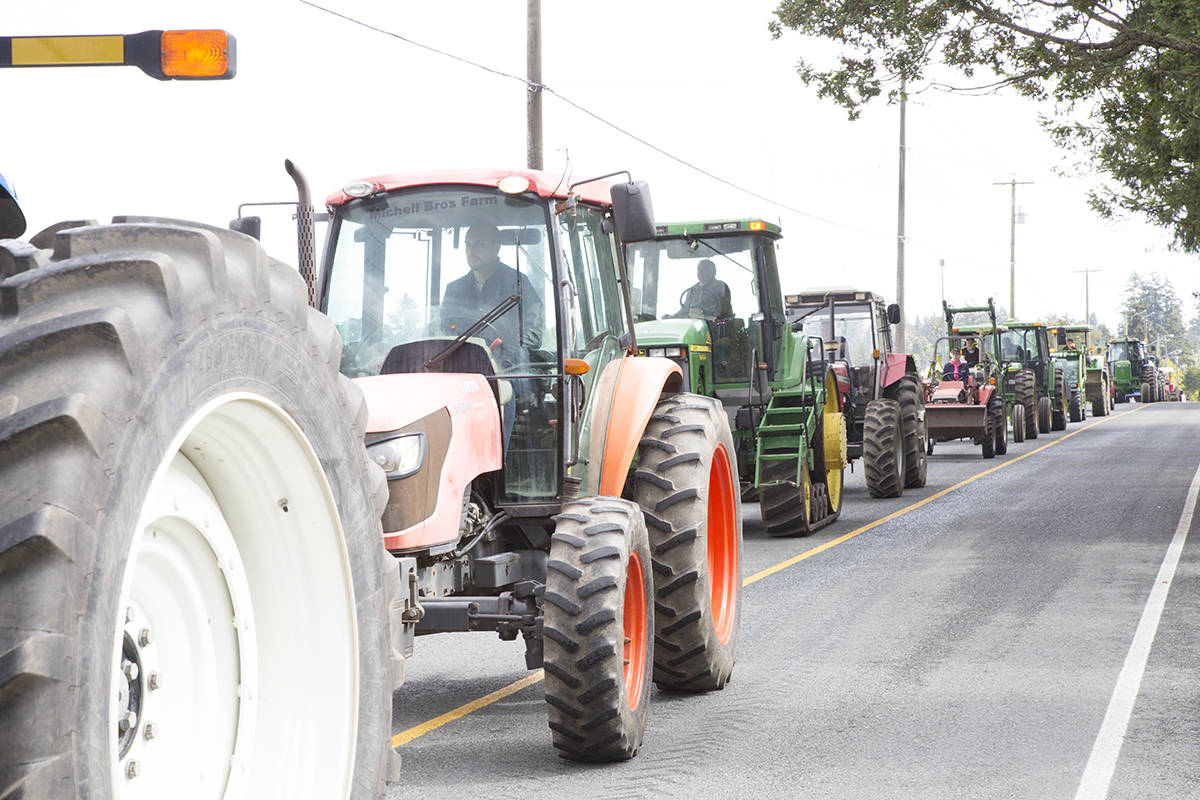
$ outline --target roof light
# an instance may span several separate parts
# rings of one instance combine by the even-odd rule
[[[369,181],[352,181],[344,186],[342,190],[346,195],[356,198],[363,198],[372,195],[377,189],[376,185]]]
[[[222,30],[179,30],[163,32],[161,42],[162,73],[171,78],[218,78],[227,76],[230,66],[229,34]]]
[[[531,185],[530,181],[526,176],[518,175],[508,175],[501,179],[497,185],[500,191],[510,194],[519,194],[528,191]]]
[[[765,223],[761,221],[750,221],[749,224],[749,230],[754,231],[765,230]]]

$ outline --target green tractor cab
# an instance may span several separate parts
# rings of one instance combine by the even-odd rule
[[[1061,430],[1066,427],[1068,401],[1065,376],[1050,358],[1050,349],[1046,325],[1040,322],[1019,322],[1010,320],[1005,323],[1006,332],[999,336],[1000,357],[1008,377],[1005,383],[1005,392],[1008,399],[1025,407],[1026,438],[1036,438],[1039,433]]]
[[[1144,341],[1134,338],[1109,341],[1106,356],[1106,360],[1112,379],[1115,403],[1127,402],[1131,398],[1136,398],[1141,402],[1152,402],[1156,399],[1155,394],[1160,379],[1155,361]]]
[[[669,358],[683,369],[685,390],[717,399],[724,407],[734,430],[735,456],[745,495],[757,489],[768,534],[779,536],[806,535],[836,519],[841,511],[843,469],[847,460],[842,386],[849,381],[835,372],[823,339],[793,331],[786,319],[774,244],[782,236],[779,226],[756,218],[657,224],[655,239],[627,247],[631,303],[639,356]]]
[[[1092,331],[1089,325],[1062,325],[1048,330],[1052,350],[1051,357],[1056,367],[1062,370],[1068,394],[1068,416],[1070,422],[1080,422],[1086,420],[1086,404],[1090,401],[1093,416],[1106,416],[1111,408],[1111,381],[1103,358],[1093,353],[1090,342]]]

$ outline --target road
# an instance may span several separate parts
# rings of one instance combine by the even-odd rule
[[[419,639],[404,688],[395,695],[395,729],[404,764],[402,783],[390,787],[388,798],[578,797],[1047,798],[1200,798],[1200,532],[1186,539],[1173,572],[1163,564],[1180,522],[1200,460],[1200,404],[1119,405],[1115,414],[1010,447],[1008,455],[987,461],[966,442],[942,443],[930,461],[928,485],[890,501],[869,498],[861,472],[849,473],[842,518],[808,539],[770,539],[763,533],[756,505],[746,505],[742,633],[738,664],[728,687],[711,695],[684,697],[654,692],[646,739],[636,759],[616,765],[579,765],[557,758],[549,740],[540,675],[523,670],[522,646],[477,633]],[[436,718],[506,687],[510,694],[448,721]],[[1132,701],[1132,713],[1122,713],[1122,697]]]

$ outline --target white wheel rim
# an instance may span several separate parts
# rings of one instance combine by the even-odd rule
[[[118,798],[346,798],[350,793],[356,738],[358,695],[357,631],[352,577],[335,501],[316,454],[300,428],[280,407],[260,396],[238,393],[211,400],[185,424],[152,478],[125,568],[114,643],[109,707],[112,794]]]

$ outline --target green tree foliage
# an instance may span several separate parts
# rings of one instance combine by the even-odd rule
[[[1191,400],[1196,400],[1200,395],[1200,367],[1193,366],[1184,370],[1180,380],[1180,384],[1187,398]]]
[[[1180,300],[1170,280],[1153,271],[1146,279],[1135,272],[1129,277],[1122,313],[1127,321],[1127,334],[1154,344],[1161,338],[1165,353],[1179,352],[1172,360],[1181,364],[1190,364],[1194,359],[1194,351],[1183,323]]]
[[[1106,217],[1118,208],[1142,214],[1171,232],[1178,247],[1200,253],[1200,32],[1200,4],[1190,0],[1137,0],[1117,4],[1069,0],[1017,0],[1013,2],[975,2],[968,0],[781,0],[769,29],[778,38],[786,28],[835,41],[841,48],[836,65],[819,66],[802,59],[796,67],[805,84],[816,84],[818,96],[831,98],[857,117],[863,105],[903,77],[911,87],[944,64],[974,80],[973,89],[1010,86],[1028,98],[1055,101],[1057,112],[1042,122],[1060,145],[1076,149],[1111,179],[1092,193],[1092,206]],[[975,79],[977,71],[989,76]]]

